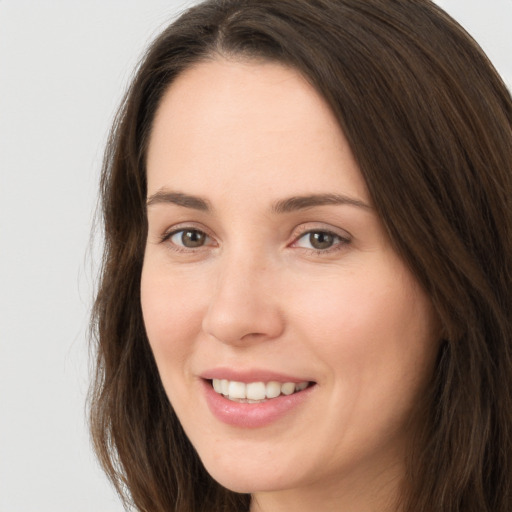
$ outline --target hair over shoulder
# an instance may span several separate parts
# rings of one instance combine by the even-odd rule
[[[96,355],[96,372],[90,395],[90,423],[96,454],[125,503],[145,512],[240,512],[249,510],[250,497],[224,489],[209,476],[183,431],[164,392],[144,329],[140,300],[140,280],[147,232],[145,160],[154,115],[165,92],[181,72],[197,63],[220,56],[236,59],[261,59],[279,62],[297,69],[327,101],[348,140],[377,211],[396,250],[427,292],[443,325],[443,340],[429,391],[417,408],[424,421],[408,460],[407,488],[402,500],[404,512],[511,512],[512,504],[512,101],[509,91],[479,46],[456,22],[429,0],[208,0],[184,12],[149,46],[118,113],[106,149],[101,185],[101,196],[105,241],[99,286],[92,316],[93,341]]]

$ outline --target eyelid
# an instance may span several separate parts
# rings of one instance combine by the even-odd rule
[[[295,228],[291,236],[292,240],[287,246],[290,247],[312,252],[316,254],[326,254],[338,250],[348,245],[352,242],[352,235],[345,230],[325,224],[310,222],[312,223],[305,223]],[[215,237],[208,228],[201,224],[194,222],[181,222],[168,228],[158,237],[160,243],[169,243],[174,251],[183,252],[195,252],[217,246],[218,245]],[[320,249],[301,247],[297,246],[298,240],[311,233],[323,233],[330,234],[340,240],[327,249]],[[180,245],[169,241],[177,233],[188,230],[200,232],[204,234],[207,240],[204,245],[193,248]]]
[[[162,238],[166,237],[171,236],[177,232],[184,230],[194,230],[202,232],[211,237],[212,236],[209,229],[202,224],[194,221],[185,221],[170,225],[166,228],[160,236]]]
[[[180,232],[189,230],[192,231],[197,231],[202,233],[206,236],[209,241],[214,241],[215,243],[215,238],[210,231],[210,230],[201,225],[198,225],[194,222],[183,222],[172,226],[166,229],[163,234],[159,235],[159,239],[160,243],[170,242],[170,239],[176,234]],[[184,246],[177,245],[173,243],[172,245],[176,248],[180,250],[189,251],[196,251],[209,246],[217,244],[210,244],[208,243],[203,246],[200,246],[196,248],[188,248]]]
[[[319,255],[324,255],[341,250],[352,242],[352,236],[347,231],[329,226],[311,223],[302,225],[297,228],[298,232],[293,234],[293,239],[289,246],[290,247],[313,253]],[[340,240],[332,245],[332,246],[325,249],[320,249],[301,247],[296,244],[305,236],[312,233],[323,233],[331,235],[339,239]]]
[[[306,234],[313,232],[323,232],[331,234],[341,238],[342,239],[348,241],[352,241],[352,236],[350,233],[343,229],[321,223],[316,223],[312,222],[310,223],[305,223],[295,228],[292,234],[293,243],[298,239]]]

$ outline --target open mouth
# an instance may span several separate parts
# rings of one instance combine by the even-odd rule
[[[261,403],[282,396],[288,396],[303,391],[314,384],[314,382],[305,381],[299,382],[279,382],[275,381],[263,382],[254,382],[246,383],[224,379],[211,379],[209,381],[215,392],[232,401],[243,403]]]

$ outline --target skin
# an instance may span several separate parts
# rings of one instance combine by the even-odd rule
[[[355,512],[395,510],[404,475],[404,456],[415,428],[410,418],[431,374],[438,345],[438,323],[429,300],[393,249],[372,204],[364,181],[345,138],[327,104],[296,71],[274,63],[227,60],[220,58],[198,64],[180,75],[166,93],[155,118],[147,159],[148,195],[148,236],[141,282],[142,306],[147,333],[165,390],[190,439],[210,474],[228,489],[253,493],[252,511],[311,510]],[[218,366],[247,370],[264,369],[315,382],[305,401],[271,424],[251,429],[227,425],[213,416],[206,404],[200,373]],[[313,194],[339,194],[353,201],[276,212],[275,202]],[[164,199],[169,192],[202,198],[210,206],[208,211],[196,202],[180,204]],[[309,232],[334,234],[329,248],[314,249]],[[184,247],[182,228],[206,234],[196,247]]]

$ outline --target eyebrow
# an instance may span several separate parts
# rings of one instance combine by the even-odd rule
[[[174,192],[163,190],[159,190],[148,198],[146,205],[151,206],[157,204],[164,204],[169,203],[184,207],[207,212],[211,210],[210,204],[207,200],[197,196],[194,196],[178,192]]]
[[[298,210],[302,210],[318,206],[329,205],[346,205],[353,206],[369,210],[372,210],[371,206],[360,200],[349,196],[337,194],[311,194],[313,195],[296,196],[277,201],[272,207],[272,211],[276,213],[286,213]]]
[[[281,200],[279,200],[272,205],[271,210],[274,213],[281,214],[326,205],[348,205],[368,210],[372,210],[371,206],[360,200],[349,196],[337,194],[310,194],[312,195],[295,196]],[[147,206],[170,203],[183,207],[206,212],[210,212],[212,208],[208,200],[198,196],[189,195],[184,193],[164,190],[159,190],[148,198],[147,202]]]

